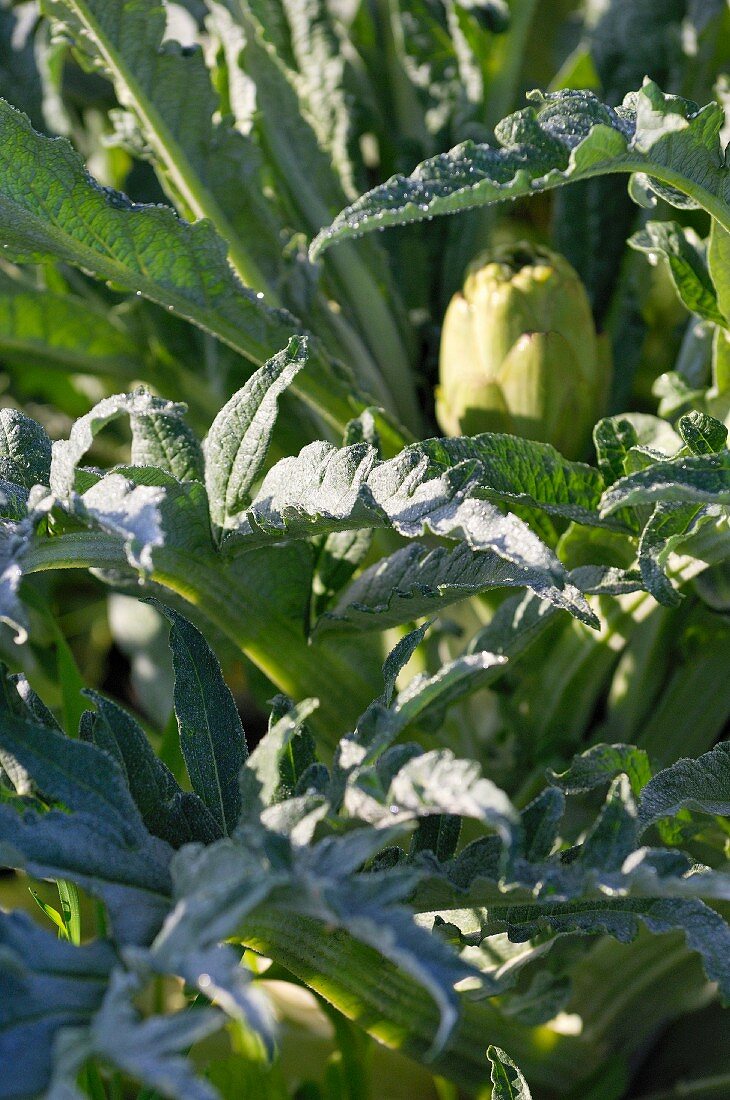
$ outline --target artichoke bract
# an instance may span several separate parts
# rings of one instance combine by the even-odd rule
[[[436,391],[436,415],[442,430],[449,435],[472,435],[484,432],[503,432],[551,443],[568,458],[584,458],[594,423],[604,414],[610,377],[607,342],[597,336],[586,291],[576,272],[563,256],[539,246],[521,242],[478,257],[468,268],[463,288],[453,296],[444,318],[440,351],[440,384]]]

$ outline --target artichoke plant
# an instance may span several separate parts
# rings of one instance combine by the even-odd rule
[[[440,384],[436,392],[436,415],[443,430],[450,435],[471,435],[487,431],[506,432],[553,444],[568,458],[583,458],[595,420],[604,413],[610,373],[604,342],[597,336],[586,291],[576,272],[564,257],[544,247],[519,242],[480,256],[468,267],[463,289],[453,296],[444,318],[440,354]]]

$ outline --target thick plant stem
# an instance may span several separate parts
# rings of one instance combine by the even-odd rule
[[[487,1001],[464,1001],[462,1018],[444,1050],[431,1061],[429,1053],[438,1025],[438,1010],[422,988],[374,951],[342,932],[328,930],[318,921],[269,904],[253,911],[240,931],[242,942],[284,966],[379,1041],[420,1061],[426,1061],[434,1072],[449,1078],[471,1092],[490,1081],[485,1052],[491,1042],[511,1052],[531,1082],[558,1094],[597,1067],[601,1051],[576,1036],[563,1035],[547,1027],[526,1027],[504,1016]]]
[[[298,700],[305,696],[318,697],[320,704],[311,721],[326,746],[332,747],[379,691],[379,685],[368,676],[368,660],[348,662],[347,651],[333,645],[307,646],[301,622],[283,613],[265,596],[255,578],[248,580],[243,570],[221,569],[220,559],[212,553],[204,557],[167,549],[158,553],[154,570],[148,579],[194,607],[199,617],[216,627],[269,678],[278,689]],[[117,538],[92,532],[81,532],[37,542],[23,559],[24,573],[64,568],[108,569],[134,576]],[[140,579],[140,595],[144,594],[144,578]],[[378,654],[372,664],[378,667]]]

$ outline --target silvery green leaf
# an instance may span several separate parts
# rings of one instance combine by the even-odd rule
[[[45,1094],[51,1074],[54,1041],[62,1029],[83,1027],[87,1024],[101,1002],[116,956],[111,944],[100,940],[82,947],[76,947],[41,928],[24,913],[18,911],[8,914],[0,911],[0,984],[4,991],[0,1004],[0,1063],[3,1067],[0,1095],[5,1100],[20,1096]]]
[[[467,142],[418,166],[409,177],[396,176],[375,188],[340,213],[331,226],[322,229],[310,248],[313,258],[338,241],[390,226],[532,194],[571,182],[613,172],[637,173],[674,205],[701,205],[726,226],[730,223],[730,174],[721,154],[719,136],[724,120],[722,108],[714,102],[701,108],[679,96],[666,95],[648,78],[640,91],[629,94],[618,109],[602,104],[590,91],[565,91],[544,95],[539,92],[530,93],[532,105],[505,118],[495,129],[496,142],[490,145]]]
[[[163,527],[161,507],[165,498],[165,488],[161,485],[136,485],[120,473],[113,472],[106,475],[70,504],[72,511],[110,534],[117,535],[123,539],[126,556],[133,567],[144,572],[151,572],[153,568],[153,555],[155,550],[165,545],[165,532]]]
[[[524,1077],[516,1063],[501,1048],[491,1045],[487,1049],[487,1058],[491,1064],[492,1100],[531,1100],[532,1094]]]
[[[141,1018],[132,998],[142,989],[139,977],[117,968],[113,971],[104,999],[89,1028],[89,1053],[165,1096],[175,1099],[183,1096],[192,1100],[218,1100],[217,1091],[199,1076],[187,1055],[190,1047],[221,1028],[224,1018],[217,1010],[204,1008]]]
[[[2,408],[0,412],[0,478],[29,490],[36,484],[48,485],[51,462],[51,442],[44,428],[22,412],[11,408]]]
[[[50,471],[50,485],[53,492],[62,499],[67,497],[74,491],[76,470],[82,458],[90,449],[98,432],[109,423],[126,414],[132,419],[141,416],[167,416],[178,419],[184,414],[185,406],[158,398],[141,388],[133,393],[114,395],[103,399],[89,413],[75,421],[68,439],[57,441],[53,446],[53,453]]]
[[[348,778],[344,794],[344,806],[351,816],[386,827],[440,814],[452,814],[475,819],[497,830],[506,845],[512,844],[516,835],[517,815],[507,795],[482,775],[478,764],[474,761],[456,759],[451,750],[443,749],[420,754],[407,761],[395,774],[386,789],[376,782],[372,769],[356,768]]]
[[[241,807],[239,773],[247,757],[246,739],[233,697],[223,678],[219,662],[202,634],[179,613],[155,600],[154,605],[170,622],[170,644],[175,674],[174,703],[182,751],[193,788],[209,811],[222,835],[230,832],[237,823]]]
[[[441,547],[430,549],[417,543],[402,548],[364,570],[342,594],[333,608],[324,612],[316,624],[315,635],[333,632],[380,630],[428,615],[433,615],[443,608],[474,594],[494,588],[529,586],[539,599],[542,595],[556,607],[563,607],[584,620],[588,615],[579,591],[568,583],[561,589],[545,580],[538,570],[522,568],[491,551],[473,551],[464,543],[451,550]]]
[[[253,543],[286,537],[307,537],[335,530],[348,530],[359,527],[384,526],[384,521],[367,488],[367,479],[377,460],[376,450],[366,442],[339,449],[325,442],[315,442],[305,446],[298,456],[281,460],[267,473],[251,506],[227,538],[228,544],[244,539]]]
[[[163,939],[161,947],[154,944],[148,949],[127,946],[122,952],[126,963],[144,978],[151,972],[162,975],[175,974],[234,1019],[241,1020],[263,1037],[271,1050],[274,1025],[272,1007],[265,994],[252,983],[253,973],[243,966],[239,955],[233,948],[222,944],[203,949],[177,952],[166,947]]]
[[[361,829],[341,837],[326,838],[305,851],[289,902],[293,910],[307,914],[331,927],[340,928],[356,940],[374,948],[382,956],[413,977],[432,997],[439,1011],[439,1023],[432,1042],[431,1055],[437,1054],[450,1035],[459,1018],[460,1002],[453,986],[462,978],[476,973],[442,942],[416,923],[408,910],[397,904],[413,883],[409,871],[403,876],[354,875],[350,873],[388,840],[388,829],[377,832]]]
[[[85,811],[70,814],[54,810],[41,814],[28,809],[21,813],[9,806],[0,806],[0,856],[4,865],[23,869],[36,878],[65,879],[77,884],[106,904],[115,940],[120,943],[148,943],[158,931],[170,907],[169,861],[172,851],[165,843],[150,836],[133,846],[114,826]]]
[[[123,940],[143,940],[156,931],[168,906],[170,885],[168,868],[171,850],[166,843],[150,836],[131,797],[117,762],[95,746],[67,738],[51,729],[4,714],[0,727],[0,746],[17,760],[46,798],[64,804],[72,813],[55,810],[40,814],[31,809],[20,812],[9,806],[0,806],[0,830],[5,864],[22,867],[38,877],[68,878],[106,901],[118,937]]]
[[[619,479],[604,493],[601,503],[602,513],[609,514],[623,507],[634,507],[659,501],[666,503],[687,503],[730,504],[730,452],[725,450],[717,454],[691,455],[664,460],[660,459],[630,475]]]
[[[208,846],[186,845],[175,854],[171,866],[174,892],[174,907],[155,941],[155,950],[163,958],[178,958],[190,952],[210,948],[233,935],[256,906],[266,901],[272,891],[281,887],[289,881],[290,869],[286,859],[277,867],[272,866],[266,852],[254,849],[253,845],[238,843],[229,837]]]
[[[166,412],[152,411],[148,413],[135,414],[130,417],[132,430],[131,462],[132,466],[147,466],[161,469],[179,481],[204,481],[204,469],[202,448],[192,432],[183,421],[180,415],[170,415]]]
[[[300,777],[300,767],[295,758],[297,747],[311,737],[306,730],[305,720],[317,708],[317,700],[305,700],[295,705],[280,697],[280,705],[273,711],[268,731],[245,762],[240,774],[241,825],[256,823],[260,812],[284,796],[287,788],[292,789],[291,780]],[[305,745],[305,757],[309,763],[313,760]]]
[[[685,808],[696,810],[704,813],[730,816],[730,742],[724,740],[708,752],[695,759],[682,759],[656,774],[643,789],[639,805],[639,814],[642,830],[664,818],[672,816]]]
[[[86,695],[96,704],[97,712],[90,722],[89,737],[96,745],[115,759],[121,768],[133,799],[149,832],[164,839],[174,848],[191,841],[209,843],[223,835],[216,821],[197,795],[182,790],[169,769],[155,754],[143,731],[135,719],[115,703],[94,691],[85,691]]]
[[[481,931],[488,936],[505,930],[514,941],[523,942],[549,929],[556,934],[572,932],[605,933],[624,943],[630,942],[637,934],[642,923],[655,934],[678,930],[683,932],[689,948],[700,955],[705,972],[709,979],[718,983],[723,1001],[730,1000],[730,928],[720,914],[699,900],[692,898],[604,898],[596,901],[546,902],[538,906],[507,905],[490,907],[488,921]]]
[[[550,781],[567,793],[571,794],[593,789],[611,781],[619,774],[627,775],[636,798],[651,778],[651,768],[646,752],[632,745],[616,744],[597,744],[575,757],[567,770],[560,773],[551,770],[548,774]]]
[[[0,747],[0,764],[7,779],[15,790],[16,794],[22,797],[36,793],[36,788],[28,771],[7,749]],[[5,714],[21,719],[34,718],[32,711],[24,705],[19,692],[14,687],[4,666],[0,665],[0,675],[2,679],[0,686],[0,721]],[[51,718],[50,727],[59,730]],[[48,725],[48,721],[41,721],[40,724]]]
[[[675,289],[687,309],[713,324],[726,326],[726,322],[718,307],[717,296],[708,268],[702,244],[694,231],[671,221],[667,222],[648,221],[641,230],[634,234],[628,241],[630,246],[645,253],[655,261],[659,256],[666,260]]]
[[[338,450],[323,442],[309,445],[295,458],[281,460],[268,472],[253,503],[224,543],[233,549],[273,539],[306,537],[341,530],[389,526],[407,538],[416,538],[428,533],[466,543],[474,551],[488,552],[524,571],[523,584],[540,589],[543,594],[593,626],[596,620],[580,593],[564,588],[564,570],[553,553],[523,521],[478,495],[482,489],[489,490],[488,480],[478,458],[463,458],[458,450],[451,461],[449,446],[458,441],[435,441],[412,445],[391,461],[379,462],[374,448],[362,442]]]
[[[307,362],[307,340],[293,338],[284,351],[280,352],[259,369],[219,412],[212,424],[205,443],[205,481],[209,499],[212,523],[219,528],[226,528],[230,519],[244,510],[250,501],[250,491],[260,473],[267,454],[276,418],[278,399]]]
[[[142,820],[130,796],[117,763],[94,746],[68,738],[54,729],[27,721],[5,712],[0,727],[0,744],[18,758],[33,777],[39,788],[47,797],[78,811],[89,813],[113,828],[132,848],[147,836]]]
[[[437,814],[425,818],[420,821],[412,837],[408,855],[411,859],[421,852],[430,852],[440,862],[445,862],[454,857],[461,833],[461,819],[458,815],[450,814]]]
[[[27,520],[17,522],[10,520],[0,520],[0,623],[4,623],[14,631],[16,642],[21,643],[27,640],[29,623],[26,611],[20,599],[19,592],[22,575],[22,560],[32,541],[33,529],[32,524]]]

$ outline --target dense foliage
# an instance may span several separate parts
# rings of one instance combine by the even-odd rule
[[[496,1100],[708,1097],[729,1094],[727,1008],[730,995],[730,184],[727,117],[730,8],[723,0],[361,0],[48,0],[7,3],[0,12],[0,284],[0,865],[0,1098],[348,1098],[482,1095]],[[537,402],[556,420],[520,437],[495,430],[442,438],[434,418],[470,431],[435,393],[441,323],[474,258],[539,256],[561,274],[541,333],[516,291],[488,321],[541,339],[538,359],[508,355],[483,399],[503,401],[510,372],[540,381]],[[572,353],[590,381],[591,445],[565,397],[571,321],[586,332]],[[459,381],[460,335],[441,350],[441,377]]]

